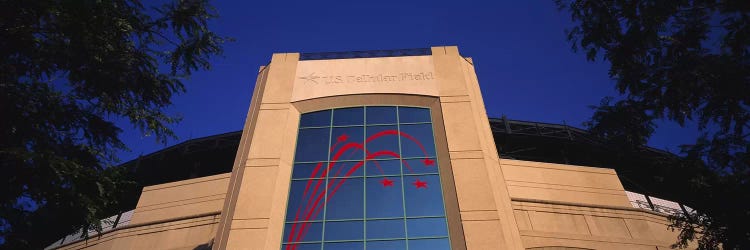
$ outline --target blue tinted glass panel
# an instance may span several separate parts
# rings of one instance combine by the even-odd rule
[[[395,175],[401,175],[401,160],[373,160],[366,163],[366,175],[369,176]]]
[[[302,163],[294,164],[292,178],[296,179],[303,178],[319,178],[326,177],[322,175],[326,166],[324,162],[320,162],[318,163]]]
[[[333,126],[358,125],[364,125],[364,107],[356,107],[354,108],[348,108],[334,109],[333,114]]]
[[[316,128],[314,129],[300,129],[298,137],[295,158],[295,162],[305,162],[326,161],[328,157],[328,148],[320,145],[327,145],[330,138],[329,134],[331,129],[327,128]]]
[[[302,114],[300,120],[300,127],[313,127],[330,126],[331,120],[331,110],[324,110],[310,113]]]
[[[408,233],[409,237],[432,237],[447,236],[448,234],[446,222],[446,219],[442,217],[438,218],[425,218],[407,219],[407,223]]]
[[[321,243],[301,243],[299,244],[287,244],[283,246],[283,250],[320,250],[321,248]]]
[[[322,200],[317,203],[315,202],[318,197],[324,198],[323,195],[325,191],[325,179],[311,179],[307,180],[296,180],[291,182],[291,187],[287,210],[286,221],[292,222],[295,221],[318,220],[322,219]]]
[[[324,249],[327,250],[349,250],[360,249],[364,249],[364,243],[362,242],[336,242],[334,243],[324,243]]]
[[[427,175],[425,176],[405,176],[404,181],[410,186],[404,189],[406,206],[406,215],[410,217],[413,216],[443,216],[444,214],[442,194],[438,175]]]
[[[331,154],[331,161],[356,160],[364,160],[364,148],[363,144],[364,136],[364,127],[357,126],[355,127],[339,127],[333,128],[332,133],[333,133],[330,144]]]
[[[364,189],[363,178],[343,178],[341,179],[329,179],[329,184],[328,199],[326,211],[326,220],[341,219],[362,219],[364,211],[364,196],[363,198]]]
[[[303,223],[289,223],[285,224],[284,234],[284,238],[283,238],[285,242],[291,242],[322,241],[322,222],[305,222]]]
[[[398,157],[399,149],[398,127],[394,125],[389,125],[387,126],[366,126],[366,133],[367,137],[366,144],[366,148],[369,154],[375,159],[385,159]]]
[[[368,106],[366,109],[366,119],[368,125],[373,124],[396,124],[397,120],[396,107],[389,107]]]
[[[383,239],[404,238],[406,237],[404,223],[404,219],[393,219],[391,220],[367,220],[366,225],[367,239]]]
[[[402,157],[406,158],[409,157],[434,157],[435,155],[434,138],[433,140],[432,124],[413,124],[411,125],[401,125],[400,127],[402,135],[401,143]]]
[[[362,221],[347,221],[343,222],[326,222],[325,227],[325,241],[344,240],[359,240],[363,239],[364,235],[364,226]]]
[[[397,250],[406,249],[406,241],[404,240],[390,240],[388,241],[368,241],[367,244],[367,249],[370,250]]]
[[[361,161],[340,161],[338,162],[329,162],[330,168],[328,174],[329,178],[341,178],[358,177],[362,177],[364,172],[364,163]]]
[[[423,158],[421,159],[411,159],[405,160],[405,165],[408,165],[410,169],[408,169],[409,173],[420,174],[430,173],[428,174],[438,173],[437,162],[435,158]]]
[[[282,244],[283,249],[387,249],[449,249],[447,229],[430,113],[427,108],[373,106],[325,110],[302,115],[298,135]]]
[[[378,177],[376,178],[367,178],[366,197],[366,213],[368,218],[380,218],[403,217],[404,213],[403,206],[401,177]]]
[[[429,109],[425,108],[407,107],[399,107],[398,109],[399,115],[399,123],[408,123],[427,122],[431,122]]]
[[[408,241],[409,249],[422,249],[437,250],[450,249],[450,246],[449,241],[446,237],[442,239],[428,239],[410,240]]]

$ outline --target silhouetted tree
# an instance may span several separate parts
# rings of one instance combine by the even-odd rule
[[[700,249],[745,249],[750,248],[750,205],[750,102],[750,1],[742,0],[669,1],[653,0],[625,0],[609,1],[587,0],[557,0],[557,6],[569,11],[575,24],[567,33],[574,49],[584,51],[589,60],[604,60],[610,63],[609,75],[616,83],[615,87],[622,95],[619,101],[605,100],[597,107],[589,125],[592,131],[620,146],[623,153],[645,144],[654,131],[658,120],[674,121],[683,126],[687,123],[696,123],[703,134],[694,144],[681,146],[682,152],[679,158],[658,163],[658,169],[647,169],[631,174],[652,175],[656,185],[678,185],[682,189],[680,200],[697,211],[689,216],[672,216],[672,226],[681,233],[675,247],[686,247],[689,240],[697,240]]]
[[[69,1],[39,0],[28,1],[0,0],[0,88],[0,184],[0,239],[3,249],[40,249],[57,238],[112,214],[116,206],[118,193],[130,185],[123,170],[110,166],[117,163],[115,152],[126,148],[118,136],[122,130],[113,122],[118,119],[128,120],[144,133],[162,141],[174,136],[168,125],[180,120],[165,113],[164,108],[168,106],[173,95],[185,91],[182,81],[194,71],[209,68],[209,58],[222,53],[222,43],[226,40],[208,30],[208,21],[217,16],[207,0],[178,0],[154,6],[144,6],[139,0]]]

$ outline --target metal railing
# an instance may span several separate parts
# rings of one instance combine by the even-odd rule
[[[493,133],[499,133],[511,135],[524,135],[560,139],[572,141],[578,141],[595,145],[605,146],[607,142],[585,130],[565,124],[559,124],[513,120],[505,118],[489,118],[490,126]],[[660,149],[644,146],[642,149],[665,156],[671,155],[671,153]]]
[[[325,52],[303,53],[300,54],[300,60],[323,60],[338,59],[361,58],[389,57],[414,56],[431,55],[431,48],[415,48],[413,49],[406,49],[384,50],[351,51],[345,52]]]
[[[684,205],[676,202],[663,199],[634,192],[626,191],[626,194],[631,204],[635,208],[639,208],[648,210],[669,215],[680,215],[680,214],[688,216],[689,215],[694,214],[695,211],[691,208]]]
[[[100,220],[101,230],[102,231],[98,231],[92,228],[82,228],[71,234],[66,236],[59,240],[44,248],[46,250],[50,249],[54,249],[69,243],[78,241],[96,236],[113,230],[119,228],[129,225],[133,214],[134,210],[129,211],[125,212]]]

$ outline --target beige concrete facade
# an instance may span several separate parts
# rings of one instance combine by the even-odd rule
[[[298,53],[275,53],[269,65],[260,68],[232,173],[148,187],[144,189],[133,218],[132,226],[106,233],[97,238],[65,246],[64,249],[280,249],[300,114],[328,108],[368,105],[405,105],[426,107],[431,109],[452,249],[664,249],[675,241],[676,234],[667,230],[667,222],[664,215],[632,207],[614,170],[598,168],[500,159],[493,139],[472,60],[459,54],[457,47],[432,47],[432,55],[393,57],[301,61]]]
[[[209,249],[216,234],[221,215],[221,210],[226,194],[230,173],[223,174],[152,186],[144,188],[129,225],[108,232],[88,239],[64,245],[59,249]]]

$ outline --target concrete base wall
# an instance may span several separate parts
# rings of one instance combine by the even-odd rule
[[[502,159],[501,163],[511,197],[513,210],[524,247],[528,249],[535,249],[549,247],[572,247],[586,249],[646,249],[667,248],[676,241],[677,233],[667,229],[669,223],[664,215],[632,207],[614,170],[608,169]]]
[[[515,222],[524,248],[537,250],[556,249],[667,249],[675,242],[677,233],[667,229],[668,221],[664,215],[631,207],[614,170],[598,168],[501,159],[500,163],[509,191]],[[212,247],[220,219],[220,209],[228,182],[229,174],[218,175],[146,187],[135,211],[131,224],[92,238],[64,246],[60,249],[207,249]],[[459,212],[467,249],[487,249],[497,247],[498,243],[487,239],[503,240],[504,236],[490,233],[499,231],[498,211],[481,211],[472,209]],[[231,237],[242,237],[241,232],[256,230],[253,225],[248,224],[243,226],[236,223]],[[471,207],[471,200],[459,200],[459,205]],[[460,184],[465,177],[458,174],[456,183]],[[242,249],[242,247],[234,246],[227,249]],[[266,239],[249,239],[262,242]]]
[[[515,222],[524,248],[538,250],[555,249],[667,249],[675,241],[677,233],[667,229],[669,223],[664,215],[631,207],[614,170],[578,166],[500,159],[500,163],[509,191]],[[229,173],[144,188],[131,224],[92,238],[64,246],[59,249],[211,249],[221,216],[220,211],[224,194],[220,192],[227,189]],[[486,239],[502,240],[504,236],[491,233],[499,231],[498,211],[469,210],[459,212],[467,249],[487,249],[497,247],[498,242]],[[242,237],[241,232],[256,230],[252,224],[242,225],[236,224],[232,237]],[[471,200],[459,200],[459,205],[471,207]],[[460,184],[465,177],[458,174],[456,183]],[[242,249],[242,247],[234,246],[227,249]],[[244,240],[266,241],[259,238]],[[216,200],[210,197],[223,197]]]

